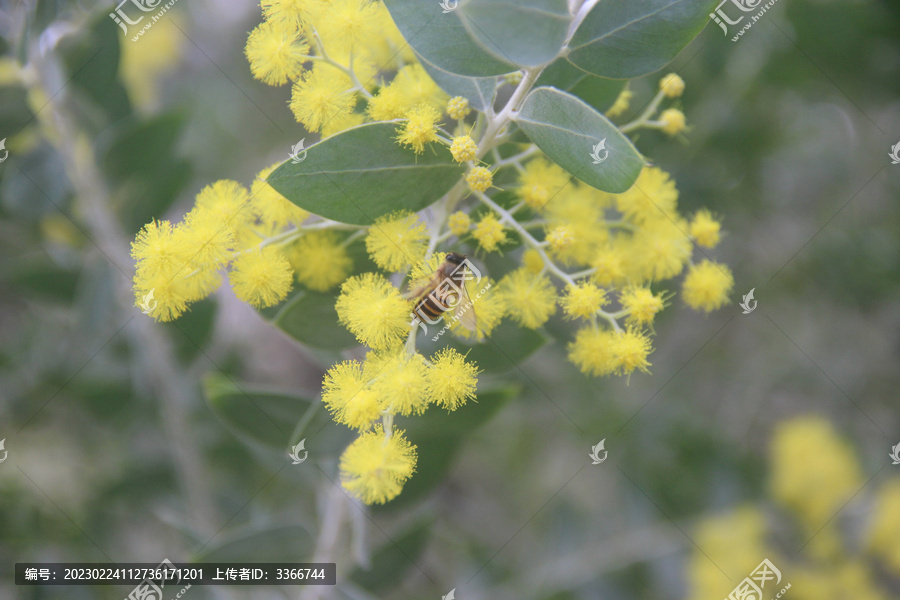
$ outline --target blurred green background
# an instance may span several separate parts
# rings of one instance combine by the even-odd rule
[[[546,344],[517,364],[495,364],[482,383],[515,384],[520,393],[498,396],[431,441],[410,487],[396,502],[373,510],[350,506],[352,536],[339,540],[337,589],[319,590],[330,598],[437,598],[455,588],[457,598],[720,600],[766,556],[780,567],[789,599],[900,599],[900,470],[887,455],[900,440],[900,203],[900,169],[887,155],[900,138],[900,3],[892,1],[781,0],[735,44],[711,25],[669,66],[688,83],[682,102],[691,131],[675,141],[653,131],[636,136],[637,147],[676,179],[684,214],[708,206],[728,231],[715,257],[734,268],[736,286],[733,304],[704,318],[676,300],[657,320],[652,375],[590,380],[564,359],[571,326],[556,316],[545,329]],[[247,436],[246,392],[275,407],[282,392],[312,399],[336,352],[297,345],[233,297],[227,286],[172,324],[156,325],[131,305],[129,240],[152,217],[179,219],[201,187],[223,177],[247,183],[306,134],[289,113],[287,91],[254,82],[242,53],[247,33],[259,20],[259,6],[222,0],[181,0],[135,44],[109,18],[110,4],[56,0],[0,5],[0,131],[10,155],[0,166],[0,431],[9,457],[0,466],[0,598],[123,598],[129,587],[15,587],[11,568],[16,561],[107,562],[313,560],[327,504],[334,500],[334,455],[299,468],[286,468],[285,439],[267,447],[268,425]],[[301,588],[191,588],[190,599],[296,598]],[[630,115],[636,115],[655,90],[658,74],[635,82]],[[604,438],[609,460],[592,466],[586,454]],[[759,308],[745,316],[736,303],[753,287]]]

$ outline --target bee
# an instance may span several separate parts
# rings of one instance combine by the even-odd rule
[[[466,280],[481,276],[477,272],[473,275],[465,256],[454,252],[449,252],[441,264],[427,283],[413,292],[411,297],[417,298],[414,316],[430,324],[435,324],[443,317],[444,313],[452,309],[454,320],[458,320],[469,331],[475,331],[476,321],[473,303],[470,299],[466,287]]]

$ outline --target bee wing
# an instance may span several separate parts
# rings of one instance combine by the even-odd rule
[[[468,293],[465,281],[461,287],[462,291],[462,295],[454,310],[454,318],[458,320],[462,326],[471,332],[476,332],[476,319],[474,305]]]
[[[414,289],[410,286],[409,290],[403,295],[408,299],[419,299],[426,295],[436,288],[440,284],[442,277],[440,270],[433,274],[430,280]]]

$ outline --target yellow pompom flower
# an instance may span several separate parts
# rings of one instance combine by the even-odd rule
[[[300,30],[303,25],[309,18],[321,5],[321,0],[260,0],[260,4],[263,16],[267,21],[276,23],[283,26],[290,25]]]
[[[471,220],[468,214],[461,211],[457,211],[449,216],[448,221],[448,227],[451,233],[457,236],[460,236],[466,233],[471,227]]]
[[[487,277],[483,277],[479,282],[468,282],[467,287],[467,292],[473,305],[468,310],[474,310],[476,319],[475,330],[471,331],[465,328],[460,320],[448,319],[452,332],[457,336],[469,340],[482,340],[485,336],[489,336],[502,319],[506,312],[506,308],[503,300],[494,283]]]
[[[504,277],[499,284],[504,302],[510,316],[521,325],[530,329],[536,329],[544,324],[556,310],[556,290],[549,278],[545,275],[536,275],[523,269],[517,269]]]
[[[567,225],[563,225],[552,228],[547,234],[546,240],[550,248],[554,251],[559,252],[571,246],[575,243],[575,236],[572,230],[572,227]]]
[[[166,322],[176,319],[187,309],[189,298],[183,283],[183,275],[176,279],[165,273],[158,273],[151,275],[143,274],[139,268],[135,276],[134,284],[135,306],[141,307],[145,304],[154,308],[147,314],[158,321]]]
[[[519,177],[519,186],[517,190],[518,196],[530,207],[537,210],[542,208],[553,198],[569,185],[571,177],[564,169],[542,157],[537,157],[524,165],[524,170]]]
[[[425,254],[429,237],[425,223],[418,219],[417,215],[407,212],[399,212],[378,218],[369,229],[366,239],[366,248],[373,261],[384,270],[391,272],[398,272],[411,265],[420,262]]]
[[[643,223],[649,220],[658,220],[667,216],[674,217],[677,213],[678,191],[668,173],[656,167],[645,166],[630,189],[616,197],[617,208],[626,218],[636,223]]]
[[[372,385],[373,390],[384,400],[385,410],[392,414],[408,415],[421,414],[428,406],[428,396],[426,391],[427,379],[427,364],[424,357],[420,353],[408,354],[402,350],[389,356],[385,357],[379,366],[379,372]]]
[[[523,268],[532,273],[536,274],[541,272],[544,270],[545,266],[544,260],[539,252],[534,249],[528,249],[523,253],[522,260]]]
[[[867,545],[869,551],[881,557],[887,566],[895,573],[900,573],[900,512],[896,511],[900,503],[900,479],[893,478],[882,485],[875,495],[875,506],[869,526]]]
[[[625,280],[625,263],[624,250],[620,244],[608,244],[597,250],[591,263],[593,270],[592,279],[600,285],[608,287],[620,284]]]
[[[710,248],[715,247],[720,240],[720,223],[713,218],[710,212],[706,209],[702,209],[696,213],[690,225],[690,233],[698,245]]]
[[[665,97],[674,98],[681,96],[685,87],[685,83],[679,75],[675,73],[670,73],[660,79],[659,84],[660,91],[662,91]]]
[[[479,244],[485,251],[490,252],[496,250],[497,246],[507,240],[503,226],[493,213],[487,213],[477,224],[472,234]]]
[[[416,63],[403,66],[389,85],[396,90],[402,99],[406,102],[407,110],[422,104],[426,105],[433,109],[440,114],[444,109],[448,100],[448,96],[431,78],[422,66]]]
[[[567,286],[565,295],[561,298],[559,302],[566,316],[570,318],[579,318],[586,319],[592,316],[607,303],[606,292],[590,282],[586,282],[573,286],[571,285]]]
[[[677,109],[671,108],[663,111],[660,115],[659,122],[660,120],[662,130],[669,135],[675,135],[685,130],[686,126],[686,119],[684,113]]]
[[[310,213],[291,202],[268,184],[266,180],[271,173],[281,163],[277,163],[260,171],[251,186],[251,205],[256,215],[262,223],[274,229],[280,229],[289,224],[300,224],[308,218]]]
[[[622,375],[629,375],[636,369],[649,373],[647,357],[652,350],[649,338],[643,334],[633,329],[614,333],[610,341],[610,365],[613,372]]]
[[[457,96],[450,99],[447,105],[447,113],[452,119],[459,120],[465,119],[471,112],[471,108],[468,99],[461,96]]]
[[[679,218],[674,221],[663,219],[646,223],[633,237],[630,242],[626,270],[631,281],[635,283],[642,281],[661,281],[678,275],[691,256],[692,248],[691,240],[687,234],[688,225]]]
[[[412,147],[417,154],[422,154],[426,143],[438,141],[436,126],[441,115],[433,108],[425,104],[420,104],[406,113],[406,121],[402,126],[398,140],[400,144]]]
[[[307,232],[291,246],[287,252],[288,258],[294,270],[298,282],[310,289],[322,292],[328,291],[346,279],[353,267],[353,263],[339,235],[333,231]]]
[[[466,181],[470,189],[477,192],[484,192],[492,186],[492,179],[493,175],[489,169],[480,166],[476,166],[469,170],[469,171],[466,175]]]
[[[477,145],[473,139],[468,135],[464,135],[453,138],[450,148],[451,154],[455,161],[462,163],[475,160],[477,151]]]
[[[618,117],[628,110],[633,94],[626,83],[626,85],[617,97],[612,106],[606,111],[605,115],[611,118]]]
[[[276,249],[272,247],[266,247],[261,250],[253,250],[243,253],[233,261],[229,277],[232,288],[238,298],[256,307],[265,307],[274,305],[284,300],[292,286],[293,278],[290,264],[284,256]]]
[[[665,304],[662,295],[654,295],[650,289],[642,287],[631,287],[620,292],[620,303],[623,309],[628,311],[627,322],[639,326],[652,324],[656,314],[664,308]]]
[[[322,401],[334,417],[336,421],[355,429],[365,429],[381,415],[382,407],[378,396],[367,384],[368,378],[364,375],[362,365],[356,361],[346,361],[332,366],[326,374],[323,383]]]
[[[208,208],[197,207],[191,210],[185,217],[179,228],[190,239],[193,252],[190,263],[196,268],[209,266],[215,268],[220,266],[230,260],[235,242],[235,233],[233,227],[223,225],[217,217],[217,213]]]
[[[613,366],[611,350],[613,336],[612,332],[589,326],[581,329],[577,332],[574,340],[568,344],[568,360],[577,366],[582,373],[595,376],[603,376],[612,372]]]
[[[742,506],[724,514],[705,518],[698,527],[696,538],[697,547],[704,550],[692,552],[688,566],[688,576],[692,590],[687,600],[707,600],[711,598],[726,598],[735,586],[734,582],[722,576],[722,572],[748,575],[760,564],[762,557],[774,558],[765,543],[766,525],[765,515],[757,507]],[[800,584],[795,579],[795,569],[792,568],[790,580],[799,588]],[[785,597],[789,598],[794,591],[793,587]],[[808,598],[829,597],[812,595]],[[782,565],[780,560],[775,564]]]
[[[691,266],[684,280],[682,290],[682,296],[687,304],[692,308],[709,312],[723,306],[728,300],[728,295],[733,287],[734,281],[730,270],[726,265],[704,260],[700,264]]]
[[[330,55],[343,57],[369,44],[372,39],[379,37],[377,10],[376,3],[365,0],[331,0],[327,3],[320,3],[320,9],[314,12],[313,23]]]
[[[431,357],[431,364],[427,372],[427,388],[428,394],[432,401],[444,408],[452,411],[464,404],[468,400],[475,398],[478,370],[476,364],[467,362],[462,354],[451,348],[444,348]]]
[[[252,220],[252,210],[245,210],[249,205],[249,192],[244,186],[234,180],[220,180],[203,188],[195,199],[195,208],[204,210],[210,215],[210,219],[218,223],[222,227],[228,227],[236,230]]]
[[[395,430],[387,440],[380,425],[370,431],[362,433],[359,438],[349,445],[339,460],[343,487],[367,504],[382,504],[396,497],[401,491],[404,484],[414,472],[416,461],[415,447],[404,436],[404,432]]]
[[[376,350],[388,349],[402,344],[408,331],[411,320],[409,302],[403,299],[398,290],[383,277],[372,272],[349,278],[342,286],[340,295],[335,305],[340,320],[357,338],[360,342]]]
[[[131,255],[138,263],[139,268],[143,270],[144,275],[148,277],[161,273],[171,277],[188,263],[192,254],[190,244],[181,227],[174,228],[169,221],[159,221],[153,220],[140,230],[131,246]]]
[[[399,88],[388,85],[380,89],[377,94],[368,100],[367,111],[370,117],[375,121],[386,121],[402,118],[410,108],[405,97],[404,98]]]
[[[818,415],[796,419],[780,424],[774,434],[771,446],[772,466],[772,477],[771,486],[774,498],[779,502],[795,511],[810,532],[815,532],[825,525],[846,502],[857,493],[863,482],[859,466],[850,444],[839,436],[828,421]]]
[[[289,105],[297,121],[307,127],[310,131],[321,132],[333,119],[350,118],[356,103],[356,94],[352,89],[352,83],[345,73],[329,65],[317,62],[312,69],[304,73],[303,77],[296,81],[292,89],[292,98]]]
[[[244,50],[254,77],[270,85],[282,85],[298,77],[302,71],[304,62],[308,60],[309,45],[300,37],[300,33],[294,25],[286,25],[273,21],[260,23],[249,36]]]

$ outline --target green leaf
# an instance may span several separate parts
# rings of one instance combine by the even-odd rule
[[[715,0],[603,0],[597,3],[578,28],[569,44],[570,50],[568,60],[581,69],[600,76],[618,79],[634,78],[651,73],[664,67],[703,29],[715,4]]]
[[[483,112],[492,107],[497,81],[496,77],[466,77],[453,74],[438,67],[427,61],[422,57],[418,56],[421,65],[438,86],[452,97],[459,96],[467,98],[472,107]]]
[[[544,69],[536,82],[535,87],[547,86],[570,92],[600,112],[605,112],[610,108],[626,85],[627,80],[609,79],[596,76],[577,68],[565,59],[559,59]]]
[[[314,540],[306,528],[295,524],[280,524],[272,526],[243,531],[227,536],[215,545],[203,549],[192,557],[191,563],[204,562],[302,562],[311,560],[314,549]]]
[[[385,0],[384,4],[388,9],[394,21],[406,40],[415,51],[429,62],[450,73],[470,77],[485,77],[505,74],[517,70],[516,66],[506,61],[497,59],[474,42],[467,32],[455,10],[444,14],[438,1],[412,0]]]
[[[417,155],[410,149],[402,147],[397,143],[398,127],[392,123],[370,123],[350,129],[308,147],[307,159],[295,164],[287,160],[268,177],[269,184],[292,202],[312,213],[344,223],[370,225],[380,216],[402,209],[416,212],[438,200],[457,182],[464,172],[464,166],[453,163],[449,152],[445,147],[427,146],[423,155]]]
[[[398,417],[394,419],[398,428],[403,429],[408,440],[417,446],[417,463],[415,475],[407,481],[401,494],[386,505],[372,508],[376,512],[388,512],[411,506],[422,499],[444,480],[467,436],[491,419],[509,400],[519,393],[518,387],[510,386],[479,393],[475,402],[471,401],[451,412],[432,405],[423,415],[406,418]]]
[[[339,323],[335,308],[336,296],[312,291],[301,291],[286,302],[272,319],[272,323],[281,329],[291,337],[302,343],[315,347],[331,350],[341,350],[355,347],[360,344],[353,335]]]
[[[643,159],[628,139],[610,122],[601,114],[573,95],[553,88],[544,87],[533,90],[526,98],[515,120],[532,141],[536,143],[545,154],[577,178],[600,190],[621,194],[632,186],[644,165]],[[608,157],[602,150],[597,154],[607,158],[597,165],[591,156],[592,149],[600,142],[604,143]]]
[[[520,66],[533,67],[547,64],[557,57],[565,41],[571,19],[566,0],[470,0],[459,5],[459,17],[472,38],[496,57]]]
[[[432,519],[426,518],[417,521],[394,539],[389,541],[374,553],[370,568],[364,569],[358,567],[350,574],[350,579],[371,592],[383,592],[400,584],[406,572],[415,565],[416,560],[424,549],[431,532]]]
[[[253,386],[238,386],[228,378],[218,374],[208,376],[204,383],[204,394],[207,402],[213,412],[229,430],[244,441],[251,441],[281,452],[289,449],[292,435],[297,424],[301,419],[313,406],[312,400],[257,388]]]
[[[187,364],[195,360],[209,342],[212,336],[217,304],[211,300],[205,299],[191,305],[191,310],[187,312],[176,321],[160,324],[168,330],[174,342],[174,351],[180,363]]]

